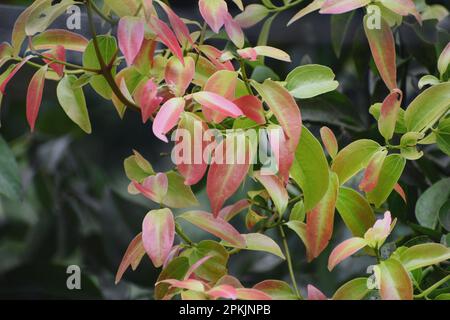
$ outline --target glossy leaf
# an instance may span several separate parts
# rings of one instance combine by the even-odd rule
[[[307,237],[306,224],[300,221],[295,220],[291,221],[290,221],[285,225],[295,232],[302,241],[304,244],[306,248],[308,248],[308,244],[307,241],[308,241]]]
[[[320,13],[323,14],[338,14],[348,12],[367,5],[370,3],[370,0],[326,0],[321,7]]]
[[[288,26],[312,12],[319,10],[322,6],[324,4],[325,0],[313,0],[313,1],[294,15],[289,21],[287,25],[289,25]]]
[[[331,69],[325,66],[319,65],[305,65],[296,68],[289,73],[286,79],[286,87],[295,98],[302,99],[310,98],[335,90],[339,84],[335,79],[335,75]]]
[[[215,111],[219,112],[225,116],[230,116],[228,117],[236,118],[243,115],[242,111],[231,101],[215,93],[206,91],[201,91],[203,92],[198,92],[193,94],[193,98],[200,104],[205,108]]]
[[[227,222],[221,218],[217,217],[216,218],[211,214],[207,212],[201,211],[191,211],[181,214],[179,217],[193,224],[203,230],[214,235],[227,242],[240,248],[244,248],[246,244],[245,238],[231,225]]]
[[[368,279],[366,278],[356,278],[342,285],[335,293],[332,298],[332,300],[362,300],[369,292],[367,283]]]
[[[225,19],[224,22],[225,29],[227,34],[229,38],[237,48],[242,48],[244,45],[245,41],[245,37],[243,32],[240,26],[233,18],[230,14],[227,14]]]
[[[450,259],[450,248],[446,247],[443,245],[435,243],[424,243],[408,248],[400,254],[399,258],[402,264],[408,271],[412,271],[416,269],[421,268],[428,266],[437,264],[441,262],[446,261]]]
[[[379,266],[380,270],[380,295],[383,300],[413,300],[413,289],[411,280],[407,272],[400,262],[392,258],[381,262]]]
[[[32,78],[28,87],[27,95],[26,112],[27,118],[31,131],[34,131],[36,121],[41,104],[44,87],[45,80],[45,76],[48,69],[48,65],[45,65],[36,72]]]
[[[155,202],[161,204],[167,194],[168,190],[168,179],[166,174],[162,173],[158,173],[148,177],[140,184],[134,181],[133,185],[141,194]]]
[[[390,91],[397,89],[396,53],[394,40],[392,32],[387,22],[381,17],[381,28],[379,29],[369,27],[367,22],[368,16],[364,17],[364,29],[369,43],[373,58],[381,77]]]
[[[188,28],[182,19],[167,5],[164,2],[160,1],[156,1],[166,13],[168,17],[170,23],[179,41],[183,46],[187,44],[187,43],[192,44],[193,44],[193,40],[192,39]]]
[[[263,106],[261,101],[256,97],[252,95],[245,95],[233,101],[234,104],[238,106],[246,117],[254,121],[258,124],[262,125],[266,123]]]
[[[290,286],[285,282],[277,280],[266,280],[256,284],[253,288],[263,292],[271,296],[273,300],[298,300],[298,298]]]
[[[0,92],[1,94],[5,94],[5,90],[6,86],[9,82],[14,76],[27,62],[28,61],[33,58],[33,56],[29,56],[25,58],[21,61],[21,62],[15,65],[14,67],[0,83]]]
[[[231,243],[225,242],[224,245],[243,249],[255,251],[259,251],[271,253],[285,260],[285,257],[277,243],[272,239],[264,234],[258,233],[250,233],[241,235],[244,237],[246,245],[243,247],[241,247]]]
[[[308,246],[307,247],[307,251],[308,261],[310,261],[319,256],[319,255],[327,246],[333,232],[334,218],[334,213],[339,187],[339,182],[336,174],[331,174],[329,179],[328,189],[323,197],[313,209],[307,213],[306,233]]]
[[[440,55],[438,61],[438,70],[441,76],[443,76],[446,72],[447,71],[450,64],[450,43],[448,43]]]
[[[343,184],[356,174],[361,170],[366,167],[368,163],[374,154],[382,148],[377,142],[371,140],[361,139],[353,142],[340,151],[337,155],[333,162],[331,169],[336,172],[339,178],[340,183]]]
[[[247,199],[243,199],[231,205],[227,206],[220,210],[219,215],[219,217],[225,220],[225,221],[229,221],[238,214],[251,206]]]
[[[322,148],[319,142],[307,128],[303,127],[302,135],[295,154],[295,159],[290,172],[293,179],[299,185],[303,192],[304,198],[304,202],[306,211],[309,211],[313,209],[326,193],[328,188],[329,174],[328,162],[327,161]]]
[[[124,168],[126,175],[130,180],[139,182],[140,183],[146,178],[151,175],[155,174],[155,173],[150,163],[137,151],[133,150],[134,154],[124,160]]]
[[[393,190],[399,179],[402,174],[406,164],[406,160],[401,156],[397,154],[392,154],[387,156],[383,164],[378,180],[377,186],[371,191],[367,193],[367,199],[377,207],[380,207],[386,200],[389,196]]]
[[[398,118],[403,95],[401,91],[395,88],[385,99],[382,104],[380,112],[380,116],[378,120],[378,127],[381,134],[386,140],[390,140],[393,136]]]
[[[165,68],[165,79],[166,83],[174,94],[177,96],[182,96],[185,92],[194,77],[195,71],[195,62],[193,58],[189,57],[184,57],[184,66],[177,57],[173,57],[169,59],[169,60]]]
[[[333,132],[329,128],[324,126],[320,130],[321,139],[324,146],[331,158],[335,158],[338,152],[338,145],[337,140]]]
[[[125,16],[120,19],[118,24],[118,28],[117,35],[118,39],[119,47],[124,56],[128,66],[132,65],[134,61],[140,50],[142,44],[144,40],[144,23],[142,19],[135,17]]]
[[[142,237],[143,245],[153,264],[156,268],[162,266],[170,251],[173,245],[175,232],[175,224],[173,215],[170,209],[165,208],[163,209],[150,211],[146,216],[142,224]]]
[[[283,215],[286,209],[288,204],[289,198],[287,191],[283,183],[277,176],[271,175],[265,175],[260,173],[262,172],[258,171],[254,172],[254,176],[264,187],[268,192],[274,203],[277,210],[280,215]]]
[[[163,201],[163,204],[169,207],[174,208],[188,208],[198,206],[198,201],[194,194],[189,186],[185,185],[184,177],[176,172],[171,171],[166,173],[167,175],[169,185],[167,194]]]
[[[328,264],[328,268],[330,271],[334,269],[335,266],[352,255],[366,246],[368,245],[365,239],[357,237],[355,237],[344,241],[335,248],[332,252],[329,257]]]
[[[244,11],[239,14],[235,17],[235,21],[243,28],[249,28],[255,25],[264,19],[269,13],[269,11],[264,5],[260,4],[250,4],[245,7]]]
[[[148,79],[150,80],[145,80],[140,82],[136,88],[133,94],[133,98],[136,103],[141,109],[141,114],[143,123],[147,122],[156,111],[158,109],[163,98],[158,96],[158,87],[152,79]]]
[[[223,0],[199,0],[199,6],[200,12],[203,18],[214,32],[218,33],[220,29],[224,24],[228,11],[227,3]]]
[[[380,176],[384,161],[387,155],[387,150],[380,150],[375,153],[369,162],[364,174],[363,178],[359,186],[359,189],[367,193],[375,189],[377,185]]]
[[[180,116],[184,109],[185,105],[185,100],[182,98],[172,98],[163,104],[163,105],[157,114],[153,123],[152,130],[156,137],[163,141],[167,143],[168,141],[167,137],[165,136],[169,131],[175,127],[179,120]]]
[[[419,198],[416,204],[415,210],[415,214],[418,221],[420,225],[428,228],[433,229],[436,227],[438,219],[439,210],[450,197],[450,178],[446,178],[441,180],[434,184],[423,193]]]
[[[348,228],[349,228],[354,236],[359,237],[363,237],[365,233],[375,222],[375,215],[368,201],[361,194],[350,188],[345,187],[341,187],[339,191],[336,207],[339,214]]]
[[[184,63],[183,53],[176,36],[166,23],[155,17],[151,17],[153,18],[149,21],[149,25],[153,32],[155,32],[161,42],[183,63]]]
[[[34,49],[39,50],[52,49],[58,46],[63,46],[67,50],[71,50],[79,52],[84,52],[89,42],[85,37],[76,33],[63,29],[50,29],[52,30],[47,30],[33,37],[31,42]]]
[[[427,89],[412,101],[406,110],[405,115],[405,124],[409,131],[418,132],[427,127],[431,126],[448,111],[450,98],[450,82],[446,82],[431,87]]]
[[[77,78],[72,75],[68,75],[63,78],[59,83],[57,87],[57,94],[58,100],[61,106],[69,118],[76,124],[84,131],[89,134],[90,134],[92,130],[88,112],[85,97],[82,88],[78,88],[74,89],[73,84]]]

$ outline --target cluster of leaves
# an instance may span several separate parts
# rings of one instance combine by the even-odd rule
[[[425,155],[422,146],[436,145],[445,154],[450,155],[450,104],[450,43],[439,49],[435,74],[423,76],[419,84],[424,90],[402,109],[405,88],[398,87],[395,31],[409,15],[414,16],[416,29],[429,20],[443,19],[442,8],[416,4],[411,0],[393,1],[347,0],[315,0],[292,18],[291,23],[314,11],[337,16],[367,7],[367,15],[358,22],[363,25],[374,63],[374,73],[387,87],[388,93],[384,100],[371,106],[369,112],[376,120],[381,140],[359,139],[340,149],[334,132],[328,126],[320,129],[321,143],[303,123],[299,101],[324,95],[337,89],[339,85],[331,68],[315,64],[302,65],[292,70],[284,81],[248,79],[247,67],[263,66],[266,57],[290,63],[287,52],[267,45],[267,30],[262,33],[257,46],[250,46],[242,31],[266,19],[265,29],[269,29],[277,13],[296,7],[302,1],[284,1],[283,6],[276,6],[270,1],[244,6],[240,0],[233,1],[242,12],[232,18],[226,0],[200,0],[198,4],[204,25],[180,18],[165,1],[154,0],[105,0],[103,9],[90,0],[80,3],[86,6],[92,39],[64,30],[47,28],[76,1],[37,0],[20,15],[14,27],[11,44],[3,43],[0,47],[0,65],[13,61],[0,77],[0,99],[7,85],[24,64],[38,69],[29,83],[26,108],[29,127],[34,131],[46,80],[57,81],[57,99],[69,118],[88,134],[92,130],[83,88],[88,85],[103,98],[110,100],[121,118],[128,109],[141,113],[143,124],[152,119],[153,134],[168,143],[167,134],[182,129],[193,131],[199,122],[201,130],[216,128],[224,137],[217,139],[215,149],[220,150],[235,137],[226,134],[228,129],[280,128],[283,133],[278,139],[270,139],[271,149],[280,151],[276,154],[278,171],[277,175],[264,175],[258,166],[250,163],[250,154],[242,164],[223,164],[219,161],[182,163],[169,172],[155,172],[151,164],[137,151],[124,161],[125,171],[130,180],[129,193],[141,195],[160,205],[161,209],[149,211],[142,222],[142,230],[131,242],[117,271],[116,282],[120,281],[127,268],[136,269],[144,256],[148,256],[156,268],[162,267],[155,289],[155,299],[169,299],[180,294],[183,299],[303,299],[295,278],[291,256],[286,238],[286,230],[292,230],[305,246],[309,262],[324,253],[332,237],[336,210],[354,237],[337,246],[329,257],[328,269],[332,270],[337,264],[362,249],[376,260],[373,277],[352,279],[337,290],[332,299],[363,299],[372,293],[386,299],[407,299],[436,297],[436,290],[448,281],[449,239],[441,229],[449,230],[450,179],[439,181],[423,194],[416,205],[417,228],[436,242],[422,243],[400,243],[387,255],[382,254],[382,247],[394,226],[390,212],[386,212],[383,219],[376,220],[375,212],[391,209],[387,199],[395,192],[407,203],[407,196],[399,181],[408,161],[417,161]],[[227,271],[229,256],[243,250],[264,251],[286,260],[293,285],[277,280],[266,280],[247,289]],[[193,208],[199,204],[190,187],[200,183],[205,178],[211,212],[190,210],[174,216],[172,209]],[[183,229],[181,221],[187,222],[217,237],[221,241],[205,240],[194,243]],[[117,38],[111,35],[97,35],[93,21],[94,12],[117,28]],[[8,178],[8,162],[0,168],[7,182],[2,184],[2,193],[9,197],[17,194],[17,177]],[[246,198],[224,207],[248,177],[252,178],[256,187],[248,190]],[[436,269],[446,275],[422,291],[423,279]],[[240,232],[229,222],[243,211],[248,234]],[[66,50],[83,53],[82,66],[66,62]],[[325,295],[310,284],[308,291],[308,299],[326,299]],[[284,251],[266,232],[273,229],[281,234]],[[229,40],[223,50],[215,45],[216,39]],[[191,139],[193,149],[204,142]],[[447,290],[436,298],[449,298]],[[20,56],[24,41],[27,45],[24,55]],[[353,187],[358,179],[359,190]],[[181,239],[175,243],[175,234]]]

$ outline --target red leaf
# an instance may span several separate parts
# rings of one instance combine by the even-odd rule
[[[307,289],[308,300],[328,300],[327,298],[320,290],[315,287],[311,285],[309,285],[308,284]]]
[[[124,55],[128,66],[132,65],[135,59],[139,52],[141,47],[144,40],[144,23],[141,18],[125,16],[121,18],[119,22],[118,27],[117,35],[120,49]]]
[[[173,245],[175,232],[175,224],[173,215],[170,209],[165,208],[158,210],[153,210],[148,213],[145,218],[142,225],[142,235],[143,245],[153,264],[156,268],[162,266],[170,252]]]
[[[183,52],[173,31],[169,27],[168,25],[153,15],[149,23],[150,28],[154,31],[163,44],[167,46],[178,59],[184,64]]]
[[[404,201],[406,204],[407,202],[407,197],[405,192],[401,186],[400,184],[396,183],[394,187],[394,189],[401,197]]]
[[[123,275],[129,266],[131,265],[133,270],[135,270],[139,264],[142,258],[145,254],[145,250],[143,246],[142,239],[142,233],[139,233],[130,243],[123,257],[119,267],[116,274],[115,281],[116,284],[119,283]]]
[[[64,47],[59,45],[52,50],[43,54],[43,56],[51,58],[50,59],[43,59],[45,63],[49,64],[50,67],[57,73],[59,77],[63,77],[64,75],[64,65],[56,62],[52,62],[51,59],[60,61],[65,62],[66,60],[66,51]]]
[[[248,200],[244,199],[243,199],[231,205],[227,206],[220,210],[218,217],[219,217],[225,220],[225,221],[229,221],[235,216],[244,210],[250,207],[250,204]]]
[[[161,1],[157,1],[157,2],[163,9],[166,13],[168,17],[170,23],[179,41],[182,45],[188,44],[189,42],[192,46],[194,43],[190,35],[189,29],[183,21],[171,8]]]
[[[161,102],[163,98],[158,96],[158,87],[154,82],[152,78],[148,80],[140,83],[134,92],[133,97],[138,106],[140,106],[141,110],[142,119],[143,123],[147,122],[148,120],[154,113],[159,107]]]
[[[29,60],[34,57],[33,56],[29,56],[25,58],[20,62],[20,63],[16,65],[9,75],[4,79],[2,83],[0,83],[0,92],[3,94],[5,94],[5,90],[6,86],[8,83],[21,68],[26,64],[28,60]]]
[[[247,95],[239,98],[233,101],[237,106],[241,109],[245,116],[254,121],[258,124],[262,125],[266,123],[263,106],[261,101],[256,97],[252,95]]]
[[[28,88],[27,97],[27,102],[26,113],[28,122],[32,131],[34,131],[35,124],[38,114],[40,106],[41,105],[46,73],[48,69],[47,64],[38,70],[32,78]]]
[[[185,100],[182,98],[173,98],[164,103],[157,115],[153,123],[152,130],[156,137],[165,142],[168,142],[166,135],[177,123],[184,108],[185,104]]]
[[[168,191],[168,176],[164,173],[158,173],[158,174],[148,177],[144,180],[142,184],[140,184],[133,180],[133,186],[143,195],[148,198],[157,203],[162,203],[162,201],[166,195]]]
[[[384,161],[387,155],[387,150],[382,150],[375,153],[369,163],[365,171],[364,176],[359,186],[359,190],[366,192],[370,192],[375,189],[378,183],[379,178]]]
[[[394,89],[385,99],[382,104],[380,112],[380,116],[378,120],[378,126],[379,130],[382,135],[386,140],[390,140],[394,133],[396,124],[398,117],[403,96],[402,92],[398,89]]]

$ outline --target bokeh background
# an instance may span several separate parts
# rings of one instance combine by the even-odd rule
[[[93,130],[92,135],[86,135],[69,120],[57,103],[55,83],[47,82],[35,133],[30,135],[25,116],[25,104],[27,85],[33,70],[25,66],[9,85],[2,104],[0,133],[12,149],[21,171],[22,191],[16,200],[0,198],[0,298],[137,299],[151,299],[154,283],[158,273],[145,258],[136,272],[127,272],[122,283],[114,286],[114,275],[129,242],[139,231],[143,217],[152,207],[152,203],[139,196],[127,195],[128,181],[123,170],[123,161],[135,149],[142,153],[159,172],[173,167],[167,154],[171,147],[153,137],[150,124],[143,125],[138,114],[129,111],[121,121],[111,103],[94,94],[89,88],[85,89]],[[328,125],[336,132],[341,146],[359,138],[380,139],[368,108],[374,102],[381,101],[386,94],[385,89],[371,77],[369,51],[360,24],[360,13],[356,14],[346,29],[343,24],[333,25],[334,35],[345,35],[340,57],[336,55],[336,38],[330,37],[330,17],[313,14],[288,28],[286,24],[296,9],[279,15],[275,20],[269,38],[269,44],[290,52],[293,64],[267,62],[270,68],[259,67],[253,71],[252,77],[259,80],[268,77],[283,79],[290,70],[301,64],[316,63],[331,66],[340,82],[339,92],[333,92],[318,98],[305,100],[299,103],[305,123],[315,132],[323,125]],[[371,258],[359,257],[349,259],[331,273],[326,270],[326,261],[332,247],[350,235],[337,217],[334,239],[326,251],[313,263],[307,265],[303,246],[296,236],[289,232],[289,244],[293,253],[296,276],[303,291],[309,282],[330,295],[344,282],[357,276],[366,275],[366,266],[372,263]],[[401,222],[396,232],[406,242],[414,230],[405,220],[414,221],[414,204],[419,194],[434,182],[449,174],[449,159],[436,150],[430,149],[420,161],[409,163],[401,182],[409,196],[409,205],[404,205],[395,193],[388,199],[391,209]],[[433,70],[437,56],[429,44],[443,41],[435,30],[437,21],[433,21],[419,33],[414,30],[412,22],[402,27],[401,36],[413,58],[409,63],[407,76],[402,84],[407,103],[418,93],[417,82],[421,75],[429,73],[423,66]],[[231,257],[229,271],[247,286],[269,278],[289,281],[287,266],[278,257],[252,252],[248,252]],[[0,2],[0,42],[9,41],[14,21],[29,1],[4,1]],[[170,0],[171,5],[182,17],[198,19],[197,2],[192,0]],[[82,273],[82,290],[67,290],[66,285],[66,267],[74,264],[80,266]],[[206,210],[208,205],[203,182],[193,189]],[[250,42],[255,44],[262,28],[260,24],[246,32]],[[195,239],[208,237],[197,229],[184,225],[188,233]],[[448,17],[438,25],[448,34],[450,22]],[[244,229],[244,213],[237,218],[239,228]],[[448,1],[430,1],[426,3],[439,3],[450,9]],[[87,33],[87,25],[83,22],[81,33]],[[241,199],[246,194],[242,191],[234,199]],[[74,62],[79,62],[80,56],[70,56]],[[63,26],[64,20],[59,19],[55,25]]]

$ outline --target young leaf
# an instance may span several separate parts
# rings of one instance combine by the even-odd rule
[[[328,264],[328,270],[331,271],[333,270],[335,266],[352,255],[366,246],[368,245],[365,239],[357,237],[355,237],[344,241],[335,248],[332,252],[329,257]]]
[[[169,141],[165,135],[178,123],[180,116],[184,109],[185,105],[185,100],[182,98],[172,98],[163,104],[163,105],[157,114],[153,123],[152,130],[156,137],[163,141],[167,143]]]
[[[391,154],[384,160],[378,180],[377,186],[371,191],[367,193],[367,199],[377,207],[380,207],[387,199],[389,195],[390,195],[403,172],[406,162],[406,160],[401,156],[397,154]]]
[[[188,208],[198,206],[198,201],[194,194],[189,186],[185,185],[183,176],[174,171],[166,172],[168,180],[168,189],[167,194],[163,201],[163,204],[168,207],[175,208]]]
[[[257,290],[261,291],[271,296],[273,300],[298,300],[297,296],[289,285],[285,282],[277,280],[266,280],[256,284],[253,288]]]
[[[144,21],[140,18],[127,16],[120,19],[118,25],[117,38],[118,36],[119,47],[121,51],[124,55],[128,66],[131,66],[139,52],[141,47],[144,40]]]
[[[356,174],[361,170],[366,167],[368,163],[374,154],[382,148],[377,142],[371,140],[361,139],[353,142],[340,151],[335,158],[331,167],[332,171],[336,172],[339,178],[340,183],[343,184]]]
[[[381,77],[390,91],[391,91],[397,88],[396,53],[394,40],[392,32],[387,22],[381,17],[381,28],[370,28],[367,21],[369,17],[366,15],[364,19],[364,29],[369,43],[373,58]]]
[[[312,285],[308,285],[307,288],[307,299],[310,300],[328,300],[328,298],[318,289]]]
[[[91,133],[91,125],[87,108],[84,94],[81,88],[74,89],[73,84],[77,78],[72,75],[66,75],[59,83],[57,87],[57,94],[58,100],[61,106],[69,118],[76,124],[84,131],[89,134]]]
[[[410,14],[414,16],[419,23],[421,23],[422,19],[419,13],[416,8],[416,6],[413,0],[399,0],[395,1],[385,0],[380,0],[380,2],[383,6],[396,13],[402,16],[406,16]]]
[[[165,80],[171,91],[177,96],[182,96],[191,83],[195,73],[195,63],[194,59],[188,56],[184,58],[184,64],[181,63],[179,59],[174,56],[169,59],[165,68]]]
[[[331,174],[329,179],[328,190],[316,206],[309,212],[307,214],[306,233],[308,246],[307,248],[308,262],[318,257],[321,252],[325,249],[332,235],[333,229],[335,208],[339,187],[339,182],[336,174]]]
[[[135,0],[104,0],[105,4],[109,8],[120,17],[127,16],[131,16],[135,15],[138,11],[138,2]]]
[[[448,43],[444,49],[439,57],[438,62],[438,70],[441,76],[442,77],[446,72],[450,64],[450,43]]]
[[[307,239],[306,228],[306,224],[300,221],[294,220],[287,222],[286,225],[288,227],[297,234],[304,244],[306,248],[308,248]]]
[[[144,219],[142,225],[142,237],[143,245],[153,264],[156,267],[161,267],[169,254],[173,245],[175,232],[175,224],[173,215],[170,209],[165,208],[158,210],[153,210],[148,213]]]
[[[200,104],[205,108],[215,111],[219,112],[225,116],[230,116],[228,117],[236,118],[243,115],[242,111],[231,101],[215,93],[206,91],[201,91],[203,92],[198,92],[193,94],[193,98]]]
[[[37,6],[33,8],[26,20],[25,29],[26,35],[31,36],[44,31],[54,21],[61,15],[66,12],[69,7],[76,4],[76,2],[72,0],[62,0],[56,3],[52,0],[46,0],[40,2]]]
[[[449,110],[450,92],[450,82],[446,82],[444,83],[438,84],[427,89],[412,101],[406,110],[405,115],[405,123],[408,131],[419,132],[425,128],[430,127]]]
[[[264,19],[269,14],[269,10],[264,5],[260,4],[250,4],[245,7],[244,11],[239,14],[235,17],[235,21],[243,28],[249,28],[255,25]]]
[[[181,18],[167,5],[163,2],[158,0],[156,1],[166,13],[168,17],[170,23],[178,39],[178,40],[182,46],[186,45],[187,43],[192,44],[194,43],[192,39],[188,28]]]
[[[335,293],[332,298],[332,300],[362,300],[370,291],[367,284],[368,278],[356,278],[346,283],[339,288]]]
[[[322,148],[319,142],[307,128],[303,127],[302,135],[295,154],[295,159],[291,169],[290,173],[295,182],[299,185],[303,192],[304,198],[304,202],[306,211],[313,209],[322,198],[327,191],[329,178],[329,170],[327,161]]]
[[[289,172],[292,167],[294,161],[295,153],[290,150],[285,146],[290,142],[286,137],[286,135],[280,126],[275,125],[271,125],[267,128],[270,130],[268,134],[271,151],[276,159],[278,172],[279,177],[283,180],[284,183],[287,183],[289,178]]]
[[[162,173],[158,173],[155,175],[150,176],[144,180],[142,184],[140,184],[135,181],[133,182],[133,186],[141,193],[146,197],[159,204],[163,202],[164,198],[167,194],[168,190],[168,179],[166,174]]]
[[[237,298],[240,300],[272,300],[271,296],[270,296],[262,291],[252,288],[238,288],[236,289],[237,293]]]
[[[36,72],[32,78],[28,87],[27,96],[26,113],[28,122],[32,131],[34,131],[35,125],[42,99],[43,92],[45,80],[45,76],[48,69],[48,65],[45,65]]]
[[[159,275],[156,283],[159,283],[155,287],[155,299],[163,299],[168,293],[169,288],[169,284],[161,283],[161,281],[168,279],[176,279],[180,280],[184,279],[184,277],[190,266],[189,263],[188,258],[184,257],[177,257],[172,260],[162,271]]]
[[[240,248],[245,248],[246,244],[245,238],[231,225],[227,222],[221,218],[217,217],[216,218],[211,214],[207,212],[201,211],[191,211],[181,214],[179,217],[193,224],[203,230],[214,235],[227,242]]]
[[[413,289],[411,280],[407,272],[400,262],[392,258],[381,262],[379,266],[380,270],[380,295],[383,300],[413,300]]]
[[[243,199],[233,204],[223,208],[219,213],[219,217],[225,220],[225,221],[229,221],[238,214],[244,210],[249,208],[250,204],[248,200],[247,199]]]
[[[319,10],[322,6],[324,4],[325,0],[315,0],[295,14],[289,21],[287,25],[288,26],[305,16],[315,11]]]
[[[226,32],[229,38],[237,48],[242,48],[244,45],[245,41],[245,37],[243,32],[240,26],[232,17],[228,12],[224,21],[224,24]]]
[[[180,62],[184,63],[183,52],[179,44],[176,36],[166,23],[154,16],[153,15],[149,22],[149,26],[153,32],[157,35],[159,40],[180,60]]]
[[[59,45],[54,48],[46,52],[42,55],[48,59],[43,58],[44,62],[55,71],[61,79],[64,75],[64,68],[65,68],[63,64],[57,62],[53,62],[53,60],[55,60],[65,62],[66,60],[66,51],[64,47],[60,45]]]
[[[327,127],[325,126],[320,129],[320,133],[323,144],[328,153],[333,160],[336,156],[338,152],[338,145],[337,140],[333,132]]]
[[[263,175],[260,171],[256,171],[258,172],[254,172],[254,176],[265,188],[267,190],[275,205],[279,214],[282,216],[287,207],[289,198],[288,194],[283,182],[276,176]]]
[[[224,24],[228,13],[228,8],[226,2],[223,0],[199,0],[199,6],[200,12],[203,18],[210,27],[215,33],[218,33],[220,29]]]
[[[434,243],[424,243],[408,248],[400,254],[400,260],[402,264],[408,271],[412,271],[416,269],[421,268],[428,266],[437,264],[450,259],[450,249],[440,244]]]
[[[192,265],[191,270],[196,264],[195,275],[203,279],[214,282],[218,281],[222,277],[227,274],[228,270],[227,267],[229,256],[229,254],[225,247],[215,241],[209,240],[203,240],[197,244],[197,246],[189,252],[185,253],[189,255],[189,260]],[[204,261],[207,257],[208,259]],[[201,263],[201,265],[197,264]]]
[[[258,124],[262,125],[266,123],[263,106],[261,101],[256,97],[252,95],[245,95],[233,101],[234,104],[238,106],[246,117],[254,121]]]
[[[375,222],[375,216],[371,207],[366,198],[351,188],[341,187],[339,191],[336,207],[339,214],[348,228],[349,228],[353,235],[357,237],[363,237],[365,233]]]
[[[32,58],[33,58],[33,56],[29,56],[25,58],[19,63],[20,64],[15,65],[11,71],[9,72],[5,78],[2,77],[0,84],[0,92],[1,94],[5,94],[5,90],[6,86],[9,82],[20,69]]]
[[[141,260],[145,254],[145,250],[142,241],[142,233],[139,233],[130,243],[123,257],[119,267],[116,274],[115,280],[115,284],[119,283],[123,275],[130,265],[131,266],[134,271],[139,264]]]
[[[375,153],[368,164],[366,169],[362,180],[359,186],[359,189],[367,193],[375,189],[377,185],[384,161],[387,155],[387,150],[380,150]]]
[[[289,73],[286,79],[286,87],[295,98],[302,99],[306,99],[310,98],[335,90],[340,84],[335,80],[335,75],[331,69],[325,66],[319,65],[305,65],[296,68]]]
[[[214,299],[219,299],[219,298],[235,300],[237,299],[237,293],[236,288],[233,287],[229,285],[217,285],[208,291],[207,290],[207,295]]]
[[[225,242],[223,244],[226,246],[255,251],[261,251],[271,253],[285,260],[285,257],[277,243],[272,239],[264,234],[258,233],[250,233],[248,234],[243,234],[244,239],[246,244],[245,247],[235,246],[237,245]]]
[[[54,29],[50,30],[47,30],[33,37],[31,42],[32,46],[35,50],[40,50],[53,49],[59,46],[63,46],[67,50],[71,50],[79,52],[84,52],[89,42],[85,37],[76,33],[63,29]]]
[[[321,7],[320,13],[323,14],[339,14],[354,10],[361,7],[368,5],[371,1],[369,0],[326,0]]]
[[[147,79],[149,80],[144,80],[140,82],[133,93],[133,98],[136,103],[141,109],[141,114],[143,123],[147,122],[159,107],[163,98],[158,96],[158,88],[152,79]]]
[[[385,99],[382,104],[380,112],[380,116],[378,120],[378,127],[381,134],[386,140],[390,140],[393,136],[398,118],[402,100],[403,94],[399,89],[394,89]]]

